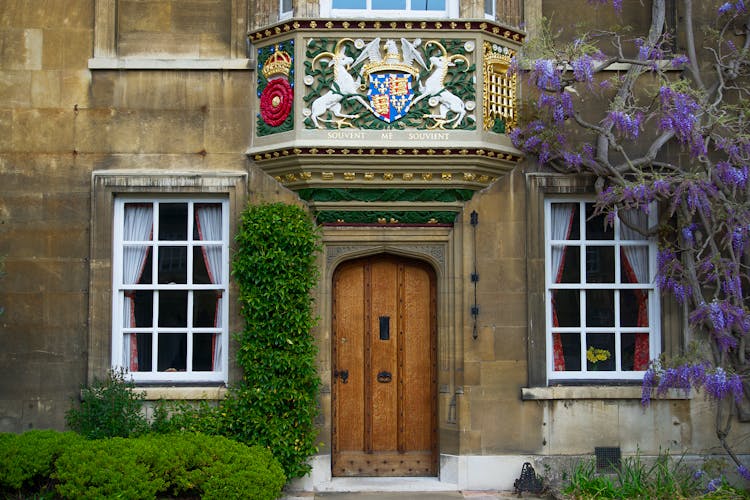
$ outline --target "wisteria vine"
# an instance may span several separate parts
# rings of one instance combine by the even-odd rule
[[[613,30],[591,31],[562,46],[548,27],[520,53],[509,69],[526,82],[534,104],[525,114],[526,120],[509,134],[515,147],[538,158],[539,164],[560,172],[593,174],[597,179],[597,211],[612,221],[620,209],[649,211],[658,206],[660,223],[649,231],[659,242],[657,281],[659,289],[672,295],[684,308],[686,338],[706,338],[708,349],[696,350],[672,360],[653,360],[643,379],[643,404],[669,389],[698,389],[717,402],[717,436],[743,473],[747,471],[732,450],[726,438],[734,415],[749,419],[739,404],[750,392],[747,336],[750,331],[750,308],[744,293],[749,289],[750,232],[750,16],[743,0],[715,2],[715,24],[700,31],[694,28],[692,0],[679,1],[683,53],[676,53],[672,32],[666,29],[666,0],[653,0],[649,31],[641,36]],[[619,14],[622,0],[588,0],[593,4],[611,4]],[[627,71],[610,71],[616,63],[625,64]]]

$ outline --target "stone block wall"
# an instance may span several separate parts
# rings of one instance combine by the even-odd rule
[[[0,306],[5,308],[0,324],[0,432],[64,426],[64,413],[78,396],[81,385],[107,372],[109,345],[109,300],[111,269],[102,273],[100,260],[92,264],[91,228],[98,209],[92,205],[92,172],[115,169],[212,172],[239,172],[246,175],[248,195],[254,200],[295,199],[291,194],[264,174],[250,169],[246,154],[253,117],[252,72],[216,69],[128,70],[88,69],[89,60],[94,54],[95,0],[4,1],[0,14],[0,255],[5,257],[6,276],[0,283]],[[232,53],[230,8],[238,8],[232,1],[146,2],[118,1],[119,56],[170,54],[174,57],[228,58]],[[94,345],[107,359],[89,370],[90,346]],[[111,238],[111,234],[97,234],[96,238]],[[92,342],[92,336],[102,339],[103,344]]]

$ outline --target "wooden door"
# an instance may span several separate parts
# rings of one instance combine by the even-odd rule
[[[437,475],[436,320],[436,281],[434,271],[427,265],[418,261],[386,255],[381,255],[343,263],[336,271],[333,280],[333,366],[332,389],[333,407],[332,471],[334,476],[433,476]]]

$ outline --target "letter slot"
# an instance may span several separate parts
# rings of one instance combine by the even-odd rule
[[[390,316],[379,316],[379,336],[380,340],[389,340],[390,336]]]

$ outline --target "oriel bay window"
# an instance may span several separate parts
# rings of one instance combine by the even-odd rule
[[[616,380],[641,378],[650,360],[659,354],[659,305],[654,283],[656,252],[655,244],[636,228],[646,230],[652,215],[640,210],[632,210],[619,214],[612,223],[606,224],[604,215],[595,215],[592,200],[550,199],[545,201],[545,242],[547,325],[547,371],[549,380],[607,379]]]
[[[168,381],[190,381],[217,382],[226,380],[228,247],[228,212],[226,199],[161,198],[149,200],[129,198],[117,198],[115,206],[114,253],[113,366],[125,368],[135,381],[151,382]]]

